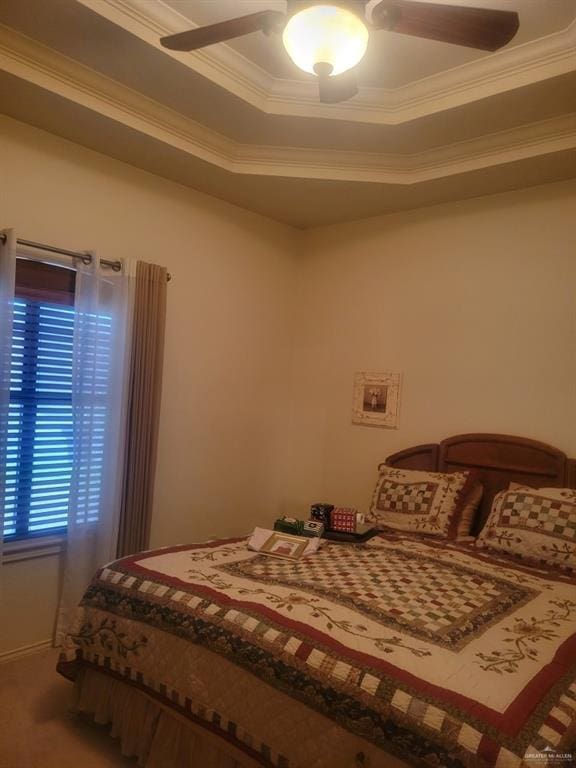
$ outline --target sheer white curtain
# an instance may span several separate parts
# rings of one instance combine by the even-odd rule
[[[5,512],[10,509],[10,502],[5,498],[6,462],[8,442],[10,387],[11,349],[15,285],[16,247],[15,237],[12,230],[5,230],[0,233],[3,237],[0,241],[0,568],[2,564],[3,537]],[[2,579],[0,574],[0,596],[1,592]]]
[[[129,357],[128,350],[132,295],[132,279],[124,272],[115,272],[99,263],[98,257],[94,254],[91,264],[79,266],[76,280],[72,394],[72,406],[74,445],[63,586],[57,621],[55,641],[61,643],[74,610],[95,570],[115,557],[118,531],[125,432]]]

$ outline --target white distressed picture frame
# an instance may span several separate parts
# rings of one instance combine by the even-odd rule
[[[355,424],[398,429],[399,424],[401,374],[389,372],[359,372],[355,374],[352,422]]]

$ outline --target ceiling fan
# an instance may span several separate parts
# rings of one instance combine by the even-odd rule
[[[513,38],[520,26],[517,12],[407,0],[287,0],[287,12],[265,10],[161,38],[160,43],[171,50],[190,51],[258,31],[268,34],[281,33],[285,48],[296,65],[318,77],[320,101],[324,103],[336,103],[350,98],[358,92],[354,68],[365,54],[370,32],[384,30],[489,51],[497,50]]]

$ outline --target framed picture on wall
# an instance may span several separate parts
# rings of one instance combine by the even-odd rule
[[[354,387],[354,396],[352,422],[356,424],[393,428],[399,428],[399,413],[401,374],[386,372],[378,373],[360,372],[355,374]]]

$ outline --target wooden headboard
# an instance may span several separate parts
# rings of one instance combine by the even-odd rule
[[[508,486],[511,481],[535,487],[565,487],[576,488],[576,460],[567,458],[566,454],[551,446],[530,439],[506,435],[477,433],[460,435],[448,438],[437,444],[419,445],[393,454],[386,458],[385,465],[400,468],[445,472],[472,469],[476,471],[484,487],[483,498],[471,533],[477,535],[485,523],[495,494]]]

